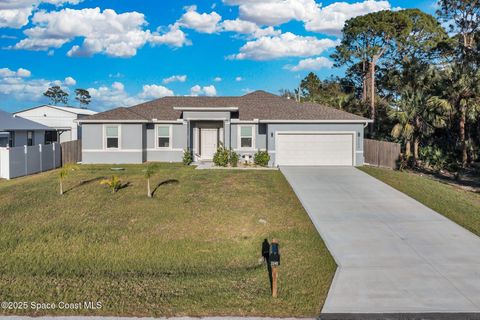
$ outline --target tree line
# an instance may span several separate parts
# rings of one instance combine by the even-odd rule
[[[354,18],[347,21],[342,31],[344,37],[331,56],[337,67],[345,67],[345,77],[332,77],[322,81],[314,72],[306,76],[295,90],[280,90],[283,95],[306,102],[317,102],[373,119],[374,123],[369,128],[368,137],[402,143],[404,161],[411,166],[430,166],[438,169],[445,168],[457,169],[466,167],[480,158],[480,0],[440,0],[435,17],[417,9],[408,9],[397,11],[381,11]]]
[[[66,105],[68,104],[69,94],[63,90],[60,86],[57,85],[49,87],[49,88],[42,94],[50,100],[50,103],[56,105],[61,103]],[[79,88],[75,89],[75,100],[77,100],[81,108],[86,109],[91,102],[91,96],[88,90]]]

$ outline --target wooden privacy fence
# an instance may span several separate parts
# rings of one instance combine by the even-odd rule
[[[400,158],[401,154],[401,148],[400,144],[396,143],[366,139],[364,139],[364,151],[365,163],[371,165],[381,167],[385,167],[394,169],[398,168],[398,162]]]
[[[70,163],[77,163],[82,161],[82,153],[81,146],[82,144],[81,140],[74,140],[76,141],[72,141],[61,143],[61,147],[62,165],[63,165]]]

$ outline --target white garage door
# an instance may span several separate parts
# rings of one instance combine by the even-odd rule
[[[277,165],[308,166],[352,166],[354,161],[354,155],[353,134],[312,133],[278,133],[276,144],[276,159]]]

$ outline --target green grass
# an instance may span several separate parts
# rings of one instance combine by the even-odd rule
[[[103,307],[99,310],[66,311],[0,310],[4,314],[58,315],[189,316],[222,315],[255,316],[315,316],[320,312],[336,267],[334,262],[303,208],[279,171],[246,171],[200,170],[173,164],[158,164],[158,172],[152,179],[152,186],[169,179],[174,182],[161,185],[151,200],[146,195],[146,182],[142,174],[143,166],[125,166],[126,171],[117,173],[129,186],[113,194],[95,180],[112,174],[108,166],[84,166],[67,177],[64,188],[69,191],[61,197],[58,193],[58,172],[54,171],[10,181],[0,181],[0,301],[71,302],[100,301]],[[282,256],[279,283],[279,298],[272,300],[266,267],[259,261],[261,244],[264,238],[279,240]]]
[[[472,192],[463,190],[457,187],[442,183],[431,178],[417,174],[409,172],[396,171],[371,167],[362,167],[361,170],[382,181],[413,198],[448,218],[467,229],[480,236],[480,195]]]

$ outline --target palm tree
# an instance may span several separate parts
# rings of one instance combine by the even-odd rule
[[[147,166],[145,170],[144,171],[144,175],[147,180],[147,195],[150,199],[152,197],[151,186],[150,182],[150,178],[155,174],[155,169],[151,164],[147,164]]]
[[[78,166],[74,164],[65,164],[59,171],[59,183],[60,195],[64,195],[63,184],[64,179],[68,176],[71,171],[74,171],[78,169]]]
[[[468,160],[468,154],[466,128],[470,120],[472,122],[478,121],[477,119],[480,112],[480,70],[476,70],[468,65],[455,63],[446,68],[444,72],[444,82],[442,85],[442,92],[441,96],[436,96],[436,100],[444,105],[447,105],[457,113],[459,129],[458,134],[461,151],[461,158],[462,166],[465,167]]]
[[[436,128],[442,128],[446,126],[448,117],[448,113],[451,109],[449,104],[447,104],[435,97],[430,96],[421,90],[414,90],[408,87],[402,93],[400,99],[394,104],[394,108],[389,113],[390,118],[397,121],[396,125],[393,128],[391,133],[393,137],[404,139],[406,147],[405,156],[409,158],[411,154],[411,146],[413,141],[413,158],[416,165],[419,157],[419,147],[422,139],[431,135]]]

